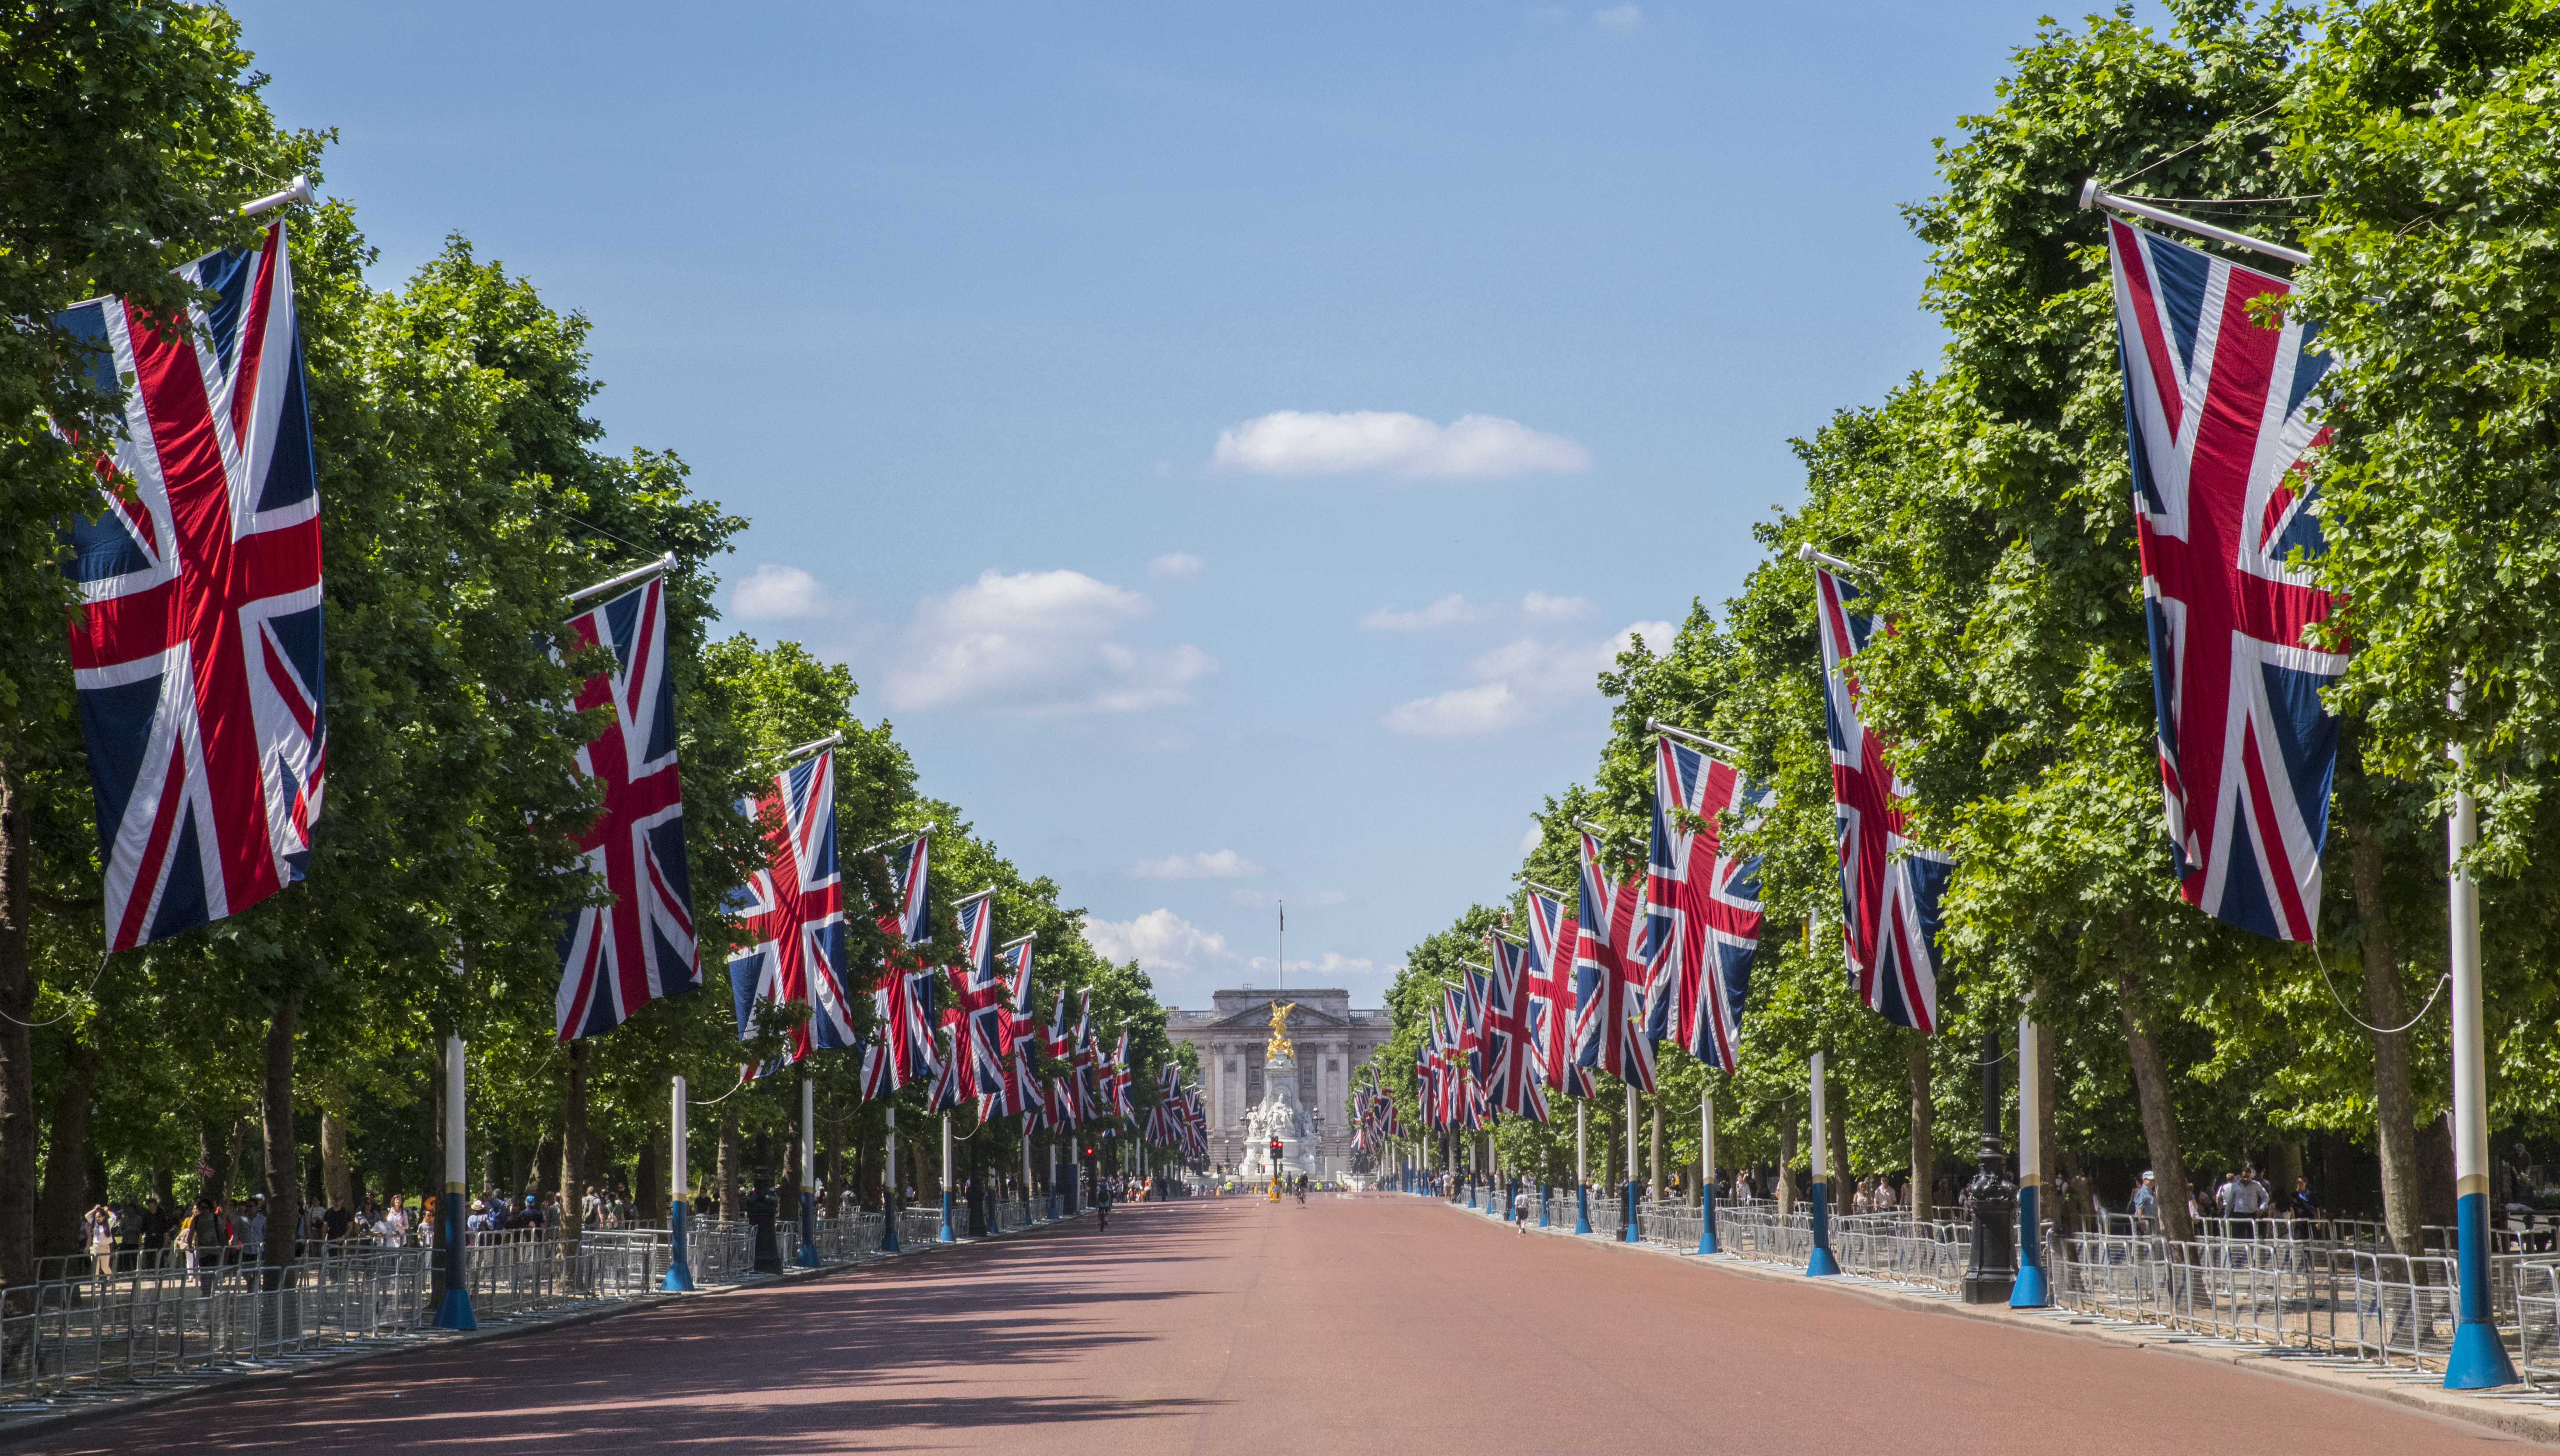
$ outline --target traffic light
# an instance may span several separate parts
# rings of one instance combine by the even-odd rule
[[[1082,1151],[1085,1158],[1092,1158],[1095,1154],[1095,1148],[1092,1146],[1085,1146]]]

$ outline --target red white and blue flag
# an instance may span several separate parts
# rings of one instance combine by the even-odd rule
[[[1033,956],[1036,938],[1035,934],[1021,937],[999,948],[1003,974],[1008,986],[1008,1004],[1011,1011],[1028,1022],[1035,1012],[1033,1002]]]
[[[865,1048],[864,1095],[868,1100],[885,1096],[910,1082],[935,1075],[939,1070],[934,1033],[936,987],[943,977],[940,969],[892,965],[874,995],[878,1029],[873,1042]]]
[[[1604,1071],[1650,1093],[1655,1090],[1654,1052],[1643,1025],[1644,963],[1631,954],[1643,893],[1643,880],[1631,874],[1623,882],[1608,875],[1601,865],[1601,846],[1595,835],[1582,830],[1579,862],[1581,910],[1576,955],[1575,1064]]]
[[[613,665],[581,685],[574,702],[579,710],[613,709],[602,731],[576,757],[580,773],[603,782],[602,811],[577,843],[585,869],[601,880],[610,902],[574,909],[558,944],[562,974],[557,998],[557,1035],[561,1042],[608,1033],[650,1000],[699,989],[700,971],[687,864],[673,688],[665,657],[669,621],[664,578],[654,577],[569,620],[568,635],[577,648],[609,647]]]
[[[1735,1070],[1739,1025],[1762,926],[1759,856],[1735,857],[1721,849],[1727,811],[1739,812],[1743,830],[1754,828],[1775,803],[1775,792],[1747,785],[1740,771],[1667,735],[1658,737],[1657,771],[1646,896],[1654,968],[1649,1013],[1658,1005],[1667,1011],[1664,1029],[1693,1058],[1729,1072]],[[1701,821],[1696,830],[1682,826],[1680,809]]]
[[[898,909],[894,915],[880,917],[876,921],[881,933],[909,946],[922,946],[932,941],[929,899],[930,829],[895,847],[888,861],[892,880],[898,896]]]
[[[1547,1108],[1532,1050],[1526,972],[1526,946],[1497,934],[1488,939],[1494,968],[1486,980],[1484,1019],[1487,1098],[1496,1112],[1542,1122],[1547,1120]]]
[[[1945,854],[1918,846],[1907,838],[1902,804],[1909,791],[1885,763],[1883,742],[1863,727],[1856,710],[1859,687],[1849,661],[1877,630],[1873,619],[1849,610],[1861,593],[1827,570],[1816,570],[1817,607],[1825,665],[1825,713],[1830,742],[1843,907],[1842,935],[1846,957],[1862,1001],[1893,1024],[1933,1033],[1936,1026],[1940,904],[1954,864]]]
[[[1587,1097],[1594,1092],[1589,1072],[1574,1063],[1575,950],[1579,940],[1579,925],[1560,899],[1533,885],[1524,890],[1528,936],[1525,973],[1532,1051],[1540,1078],[1546,1087],[1576,1097]]]
[[[2145,602],[2154,670],[2158,748],[2174,869],[2183,898],[2219,920],[2281,941],[2314,941],[2338,729],[2319,694],[2346,668],[2347,655],[2306,646],[2307,634],[2333,606],[2310,564],[2325,550],[2302,462],[2327,438],[2314,396],[2331,359],[2314,348],[2318,327],[2289,312],[2272,329],[2250,317],[2252,301],[2287,296],[2287,283],[2109,219]]]
[[[108,484],[100,517],[66,522],[67,569],[81,602],[70,620],[70,651],[88,757],[103,869],[106,948],[127,949],[236,914],[305,876],[326,759],[320,511],[284,224],[276,222],[253,250],[220,250],[189,263],[178,274],[214,296],[165,331],[112,296],[81,304],[55,317],[62,330],[93,349],[91,379],[101,394],[121,402],[121,433],[97,468]]]
[[[995,900],[991,889],[961,902],[954,907],[965,954],[964,964],[950,968],[956,998],[945,1019],[953,1031],[961,1060],[960,1074],[964,1090],[977,1095],[999,1094],[1004,1075],[1003,1011],[1008,987],[998,976],[994,944]]]
[[[767,865],[748,875],[739,922],[757,941],[732,953],[728,965],[741,1041],[753,1036],[755,1002],[807,1005],[809,1017],[792,1030],[786,1062],[797,1064],[814,1050],[845,1050],[860,1045],[845,980],[845,913],[836,857],[833,753],[829,749],[775,774],[771,791],[744,807],[770,825],[765,836]]]
[[[936,1063],[928,1088],[926,1110],[933,1113],[955,1111],[966,1104],[972,1094],[965,1066],[966,1049],[958,1044],[956,1027],[946,1025],[936,1039]]]

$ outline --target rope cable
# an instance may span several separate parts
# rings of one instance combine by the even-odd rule
[[[2318,943],[2314,942],[2312,946],[2324,985],[2339,1010],[2358,1026],[2376,1035],[2395,1035],[2408,1031],[2428,1018],[2436,1001],[2450,984],[2451,970],[2441,974],[2426,1003],[2415,1017],[2395,1028],[2383,1028],[2364,1021],[2349,1008],[2337,992],[2327,970]]]

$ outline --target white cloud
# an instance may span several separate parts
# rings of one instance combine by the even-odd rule
[[[1140,877],[1179,879],[1201,878],[1249,878],[1262,874],[1261,866],[1228,848],[1216,851],[1171,856],[1161,859],[1139,861],[1135,871]]]
[[[1358,625],[1364,630],[1419,631],[1482,618],[1491,609],[1468,603],[1462,594],[1450,594],[1421,609],[1403,612],[1382,607],[1362,617]]]
[[[1576,596],[1553,596],[1533,590],[1525,594],[1521,603],[1521,611],[1528,616],[1558,619],[1570,619],[1588,614],[1593,608],[1589,600]]]
[[[731,587],[729,615],[744,621],[785,620],[821,616],[829,612],[833,604],[814,576],[802,569],[786,565],[767,563],[758,565],[747,578]]]
[[[1506,682],[1496,681],[1471,688],[1455,689],[1402,704],[1385,715],[1385,725],[1396,731],[1416,736],[1458,736],[1491,732],[1510,725],[1521,716],[1523,705]]]
[[[1040,714],[1135,711],[1190,701],[1190,684],[1217,669],[1214,659],[1194,646],[1146,652],[1114,639],[1117,632],[1153,612],[1153,602],[1139,593],[1064,569],[1008,575],[989,569],[972,586],[921,601],[902,638],[897,663],[887,675],[884,692],[891,706],[902,709],[976,705]]]
[[[1604,640],[1556,641],[1522,638],[1481,656],[1470,666],[1480,683],[1407,702],[1387,712],[1382,722],[1393,731],[1420,737],[1464,736],[1494,732],[1520,723],[1579,694],[1595,690],[1597,674],[1613,666],[1617,655],[1639,637],[1658,651],[1672,640],[1672,624],[1658,621],[1632,624],[1617,635]]]
[[[1599,26],[1616,29],[1629,29],[1641,24],[1643,17],[1640,7],[1631,2],[1596,11],[1593,18]]]
[[[1314,974],[1323,975],[1349,970],[1365,973],[1375,969],[1375,963],[1366,957],[1347,957],[1338,952],[1329,951],[1317,958],[1285,961],[1285,970],[1292,975]],[[1249,969],[1258,972],[1268,970],[1274,963],[1270,957],[1256,956],[1248,961]]]
[[[1187,579],[1199,576],[1205,569],[1205,562],[1200,557],[1191,553],[1178,551],[1154,557],[1149,564],[1149,576],[1161,579]]]
[[[1588,450],[1570,439],[1537,431],[1506,417],[1470,414],[1445,426],[1409,413],[1386,411],[1335,412],[1282,410],[1252,419],[1221,432],[1212,459],[1217,466],[1260,474],[1285,476],[1376,472],[1415,478],[1499,478],[1528,473],[1585,471],[1593,464]]]
[[[1544,840],[1544,828],[1541,823],[1534,822],[1525,830],[1516,849],[1517,853],[1525,855],[1536,849]]]
[[[1196,956],[1224,955],[1224,938],[1216,933],[1202,931],[1167,909],[1154,910],[1122,923],[1086,919],[1081,925],[1082,936],[1096,952],[1115,962],[1137,959],[1146,968],[1181,971],[1196,968]]]

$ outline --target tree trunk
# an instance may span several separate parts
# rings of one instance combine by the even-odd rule
[[[2193,1237],[2186,1206],[2190,1187],[2183,1161],[2168,1077],[2157,1044],[2140,1007],[2140,980],[2129,955],[2120,955],[2117,961],[2121,1015],[2137,1088],[2139,1106],[2154,1171],[2161,1225],[2168,1238],[2181,1242]]]
[[[35,1117],[33,1050],[27,1023],[34,1020],[35,990],[29,944],[31,850],[27,806],[14,760],[16,733],[11,733],[10,758],[0,761],[0,1283],[8,1292],[5,1313],[17,1315],[33,1312],[26,1289],[33,1277],[38,1136]]]
[[[1905,1203],[1910,1220],[1923,1223],[1934,1217],[1934,1109],[1930,1043],[1927,1035],[1915,1030],[1909,1034],[1906,1067],[1910,1096],[1910,1170]]]
[[[2021,1129],[2021,1146],[2026,1136],[2034,1136],[2038,1150],[2038,1166],[2045,1190],[2039,1194],[2039,1217],[2051,1218],[2062,1203],[2055,1191],[2060,1179],[2060,1158],[2055,1130],[2053,1026],[2040,1020],[2036,1023],[2036,1055],[2034,1068],[2021,1074],[2034,1076],[2036,1089],[2037,1124],[2031,1132]],[[2040,987],[2036,997],[2040,1005],[2046,999]]]
[[[2277,1141],[2269,1148],[2266,1179],[2271,1201],[2269,1208],[2261,1217],[2277,1217],[2290,1210],[2296,1183],[2303,1175],[2303,1145],[2298,1141]]]
[[[320,1122],[320,1152],[323,1201],[333,1207],[343,1206],[351,1211],[356,1207],[356,1197],[351,1182],[344,1121],[336,1112],[323,1110]]]
[[[1790,1094],[1781,1098],[1779,1164],[1776,1195],[1779,1214],[1783,1217],[1792,1213],[1796,1201],[1792,1167],[1797,1148],[1798,1118],[1794,1097]]]
[[[1650,1183],[1650,1199],[1660,1201],[1664,1196],[1665,1129],[1663,1109],[1658,1096],[1651,1112],[1650,1147],[1648,1164]]]
[[[1831,1159],[1828,1198],[1835,1215],[1847,1211],[1844,1192],[1851,1184],[1848,1153],[1844,1089],[1827,1090],[1827,1114]]]
[[[2372,1033],[2377,1136],[2386,1233],[2394,1248],[2405,1255],[2421,1251],[2421,1194],[2408,1031]],[[2398,965],[2388,927],[2381,852],[2367,825],[2348,821],[2351,881],[2358,923],[2367,1019],[2373,1026],[2399,1028],[2408,1020]]]
[[[562,1113],[560,1189],[561,1208],[560,1234],[574,1267],[582,1236],[583,1202],[588,1180],[586,1121],[586,1046],[583,1038],[569,1042]]]
[[[719,1186],[717,1192],[719,1217],[725,1221],[735,1221],[743,1218],[739,1173],[740,1149],[737,1112],[733,1104],[723,1106],[717,1152],[716,1172]]]
[[[72,1050],[68,1072],[53,1108],[47,1146],[43,1189],[35,1208],[35,1254],[37,1258],[56,1257],[81,1252],[80,1220],[85,1211],[80,1202],[87,1186],[86,1122],[100,1062],[100,1052],[93,1044],[80,1043]]]
[[[286,997],[275,1006],[268,1031],[261,1100],[264,1165],[270,1195],[263,1262],[269,1269],[280,1270],[292,1263],[294,1248],[286,1207],[299,1200],[292,1098],[298,1000]],[[271,1273],[265,1287],[277,1287],[280,1281]]]
[[[445,1193],[447,1154],[444,1146],[445,1120],[443,1113],[445,1091],[445,1033],[438,1029],[430,1033],[424,1059],[426,1093],[421,1106],[421,1144],[425,1164],[420,1173],[419,1217],[429,1229],[437,1200]]]

